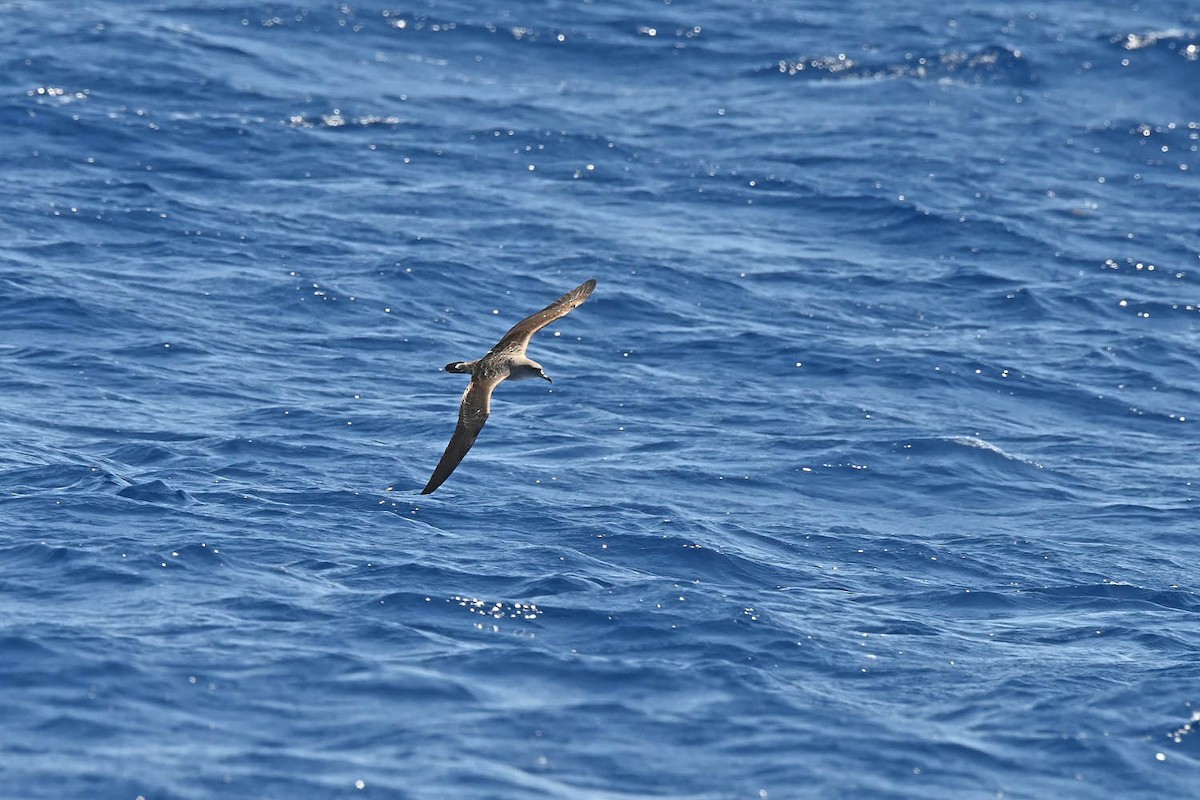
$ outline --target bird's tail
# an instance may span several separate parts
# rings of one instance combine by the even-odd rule
[[[471,373],[474,362],[454,362],[447,364],[444,368],[445,371],[451,373]]]

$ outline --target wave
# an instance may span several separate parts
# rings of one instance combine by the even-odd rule
[[[1021,51],[1001,46],[990,46],[971,51],[946,50],[931,54],[906,53],[901,61],[880,63],[851,57],[844,54],[780,59],[773,68],[761,67],[756,71],[760,74],[775,74],[787,77],[825,81],[832,80],[847,81],[911,79],[922,81],[950,81],[979,84],[1002,84],[1019,88],[1027,88],[1037,84],[1034,68],[1028,56]]]

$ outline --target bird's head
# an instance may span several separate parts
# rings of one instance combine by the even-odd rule
[[[524,362],[515,364],[509,377],[510,379],[521,380],[533,378],[539,378],[552,383],[551,379],[544,371],[543,367],[536,362],[526,359]]]

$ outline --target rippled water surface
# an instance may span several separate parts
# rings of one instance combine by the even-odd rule
[[[0,434],[0,777],[10,797],[215,798],[927,798],[1192,797],[1200,779],[1200,548],[1196,539],[1200,394],[1200,13],[1176,3],[1078,4],[671,3],[131,3],[0,2]],[[438,493],[418,494],[451,435],[463,382],[440,365],[481,355],[515,322],[591,276],[600,284],[589,302],[536,337],[531,353],[554,379],[501,386],[477,446]]]

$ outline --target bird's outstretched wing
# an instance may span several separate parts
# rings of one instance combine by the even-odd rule
[[[490,403],[492,392],[499,381],[489,380],[472,380],[465,391],[460,402],[459,417],[455,431],[444,453],[421,494],[429,494],[436,490],[452,473],[471,448],[490,413]]]
[[[505,349],[524,354],[533,335],[540,330],[556,320],[564,316],[584,302],[596,287],[596,281],[591,279],[568,292],[540,311],[526,318],[512,327],[490,352],[495,353]]]

